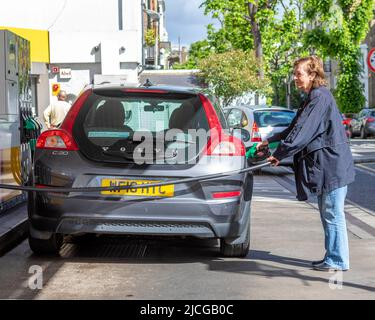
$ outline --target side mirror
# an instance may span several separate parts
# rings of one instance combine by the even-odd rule
[[[250,140],[250,135],[249,131],[246,130],[241,128],[234,128],[232,131],[233,136],[234,136],[239,139],[240,139],[244,142],[246,142]]]

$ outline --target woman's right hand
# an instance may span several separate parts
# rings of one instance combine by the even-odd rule
[[[268,146],[268,144],[269,144],[267,140],[265,140],[258,144],[257,145],[256,147],[257,151],[261,150]]]

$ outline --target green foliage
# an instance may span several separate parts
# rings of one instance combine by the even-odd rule
[[[359,79],[362,69],[361,62],[360,44],[363,40],[368,30],[369,22],[374,14],[372,12],[374,4],[373,0],[338,0],[337,3],[332,0],[310,0],[305,2],[305,10],[307,19],[314,27],[311,31],[306,31],[305,38],[306,47],[318,49],[321,54],[326,57],[330,57],[338,60],[340,70],[337,87],[334,92],[339,106],[342,112],[357,112],[365,106],[365,98],[363,95],[363,87]]]
[[[212,18],[216,19],[220,22],[221,28],[217,31],[211,23],[207,28],[207,39],[211,47],[218,53],[234,49],[250,50],[253,46],[253,39],[251,33],[251,29],[248,22],[243,17],[247,12],[245,4],[248,1],[240,0],[204,0],[201,6],[204,7],[206,15],[211,14]]]
[[[207,40],[201,40],[203,41],[198,41],[191,44],[189,51],[188,61],[186,63],[182,64],[175,64],[173,65],[173,69],[197,69],[198,67],[198,63],[203,59],[209,56],[212,51],[212,50]]]
[[[291,106],[299,106],[300,94],[295,90],[292,75],[293,62],[299,57],[308,54],[302,43],[302,37],[304,30],[304,19],[300,12],[302,0],[291,0],[288,7],[281,7],[282,13],[276,17],[275,12],[268,10],[262,10],[266,13],[262,21],[261,28],[263,44],[263,49],[266,71],[267,76],[271,79],[274,93],[272,97],[272,104],[277,105],[286,105],[286,83],[290,82],[292,91],[291,100]]]
[[[198,66],[200,70],[199,77],[210,86],[215,96],[220,97],[222,106],[227,106],[233,99],[250,91],[262,94],[266,94],[269,93],[270,87],[268,82],[264,80],[260,80],[258,76],[259,69],[261,65],[256,59],[253,51],[232,50],[224,53],[213,53],[205,59],[201,60]]]
[[[145,44],[149,47],[151,47],[155,45],[156,41],[156,34],[155,30],[150,28],[151,29],[147,29],[147,31],[145,33]]]
[[[301,12],[303,0],[285,0],[289,3],[284,4],[282,0],[260,0],[255,3],[256,7],[256,12],[254,17],[260,28],[262,45],[265,77],[271,80],[273,92],[268,99],[274,104],[279,104],[285,97],[280,95],[285,93],[285,81],[291,81],[292,62],[300,55],[306,54],[306,50],[303,46],[302,42],[302,34],[304,30],[304,21]],[[224,52],[234,48],[238,48],[243,50],[254,49],[254,43],[253,36],[251,32],[251,24],[244,17],[249,15],[248,0],[205,0],[202,5],[205,9],[205,13],[219,20],[221,24],[221,28],[215,31],[212,25],[208,26],[208,40],[210,44],[215,52]]]
[[[310,54],[319,54],[323,59],[332,58],[339,62],[339,69],[338,85],[334,92],[340,109],[344,112],[357,112],[364,106],[365,100],[361,83],[359,79],[361,71],[359,46],[368,31],[369,22],[373,16],[374,0],[228,0],[204,0],[201,6],[205,8],[205,14],[209,14],[220,22],[221,26],[217,31],[211,24],[207,29],[207,40],[212,50],[220,53],[236,49],[248,50],[254,48],[254,43],[251,31],[251,24],[243,17],[249,14],[247,5],[250,1],[255,7],[256,11],[255,18],[260,28],[265,75],[272,83],[273,93],[270,97],[274,104],[282,103],[285,96],[285,81],[291,81],[291,72],[293,62],[296,58]],[[300,100],[298,92],[292,86],[292,105]]]

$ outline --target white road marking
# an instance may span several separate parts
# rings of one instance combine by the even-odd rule
[[[357,164],[355,169],[363,173],[368,174],[374,176],[375,176],[375,171],[369,168],[359,164]],[[362,167],[359,167],[360,166]],[[366,169],[363,169],[364,168]]]

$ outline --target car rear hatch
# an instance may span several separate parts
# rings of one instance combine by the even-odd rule
[[[222,132],[218,135],[213,132],[222,130],[216,111],[208,99],[203,95],[191,92],[183,92],[153,89],[137,89],[117,88],[115,89],[95,89],[86,95],[79,107],[73,106],[62,126],[63,132],[69,132],[71,126],[72,139],[76,146],[66,158],[65,176],[75,177],[69,186],[78,187],[134,186],[169,181],[244,168],[244,148],[241,141]],[[243,175],[239,174],[230,178],[220,178],[213,181],[178,184],[169,184],[159,187],[130,188],[126,190],[106,191],[95,193],[70,193],[70,196],[82,196],[90,198],[119,199],[125,197],[130,200],[146,197],[163,198],[179,198],[199,200],[229,199],[238,198],[242,193]],[[43,144],[39,140],[39,147]],[[50,161],[45,158],[44,163]],[[207,163],[208,157],[212,161]],[[57,167],[51,163],[52,168]],[[43,180],[38,183],[44,184]],[[74,121],[69,119],[74,117]]]

